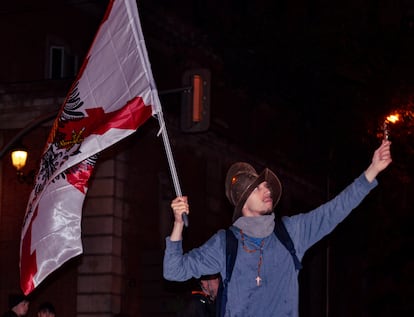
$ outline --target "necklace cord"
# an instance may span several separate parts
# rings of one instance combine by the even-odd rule
[[[258,249],[250,249],[245,245],[245,236],[242,230],[240,229],[241,238],[243,250],[248,253],[254,253],[258,250],[260,251],[259,259],[258,263],[257,272],[257,277],[255,278],[257,286],[260,286],[262,281],[262,279],[260,275],[261,268],[263,260],[263,253],[264,239],[262,239],[260,245]]]

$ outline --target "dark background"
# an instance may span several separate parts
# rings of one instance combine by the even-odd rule
[[[212,127],[254,152],[268,154],[274,152],[281,153],[300,172],[308,174],[325,174],[329,167],[340,177],[348,174],[349,160],[361,159],[364,163],[378,143],[377,135],[386,115],[397,109],[412,109],[412,58],[414,34],[413,17],[414,5],[408,1],[291,1],[177,1],[143,1],[138,3],[144,32],[148,37],[147,44],[159,90],[167,89],[179,82],[182,71],[195,65],[212,69]],[[406,131],[395,131],[402,126],[393,126],[392,138],[396,147],[412,151],[412,142],[407,136],[412,118],[409,114],[405,123]],[[169,58],[157,58],[151,43],[153,39],[163,42],[171,51]],[[149,19],[153,10],[164,13],[165,20],[156,22]],[[165,78],[166,69],[177,68],[176,77]],[[399,163],[405,160],[396,153]],[[166,101],[165,111],[170,110]]]

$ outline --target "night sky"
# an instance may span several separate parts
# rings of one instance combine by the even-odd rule
[[[346,162],[355,162],[358,169],[367,164],[373,150],[379,143],[377,136],[383,119],[391,110],[411,104],[413,81],[410,71],[413,67],[414,31],[411,18],[414,6],[402,1],[375,2],[369,1],[263,1],[167,1],[159,0],[138,2],[143,28],[151,60],[153,32],[159,31],[151,17],[153,13],[162,14],[166,19],[159,24],[164,24],[165,34],[157,33],[158,40],[174,51],[168,65],[161,63],[152,55],[153,72],[160,90],[171,88],[175,81],[163,82],[163,67],[176,67],[178,73],[190,66],[208,67],[212,72],[212,127],[251,150],[269,157],[283,157],[305,174],[325,173],[328,164],[335,170],[351,167]],[[412,141],[402,143],[403,150],[412,152]],[[188,65],[194,56],[198,56],[197,62]],[[403,133],[394,128],[394,135]]]

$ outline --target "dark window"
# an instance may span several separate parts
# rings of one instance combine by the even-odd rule
[[[64,77],[64,48],[62,47],[52,46],[50,49],[50,78],[53,79],[59,79]]]
[[[50,46],[49,53],[49,66],[48,77],[51,79],[59,79],[64,78],[71,77],[75,76],[77,72],[79,67],[78,62],[78,56],[69,54],[65,47],[61,46],[53,45],[55,46]]]

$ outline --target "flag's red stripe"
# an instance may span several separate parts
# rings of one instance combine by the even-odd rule
[[[100,107],[85,109],[87,116],[79,120],[74,120],[66,122],[59,129],[59,136],[65,136],[65,139],[60,141],[60,144],[69,144],[69,146],[73,146],[72,142],[74,135],[77,136],[79,143],[91,135],[103,135],[109,130],[114,128],[118,129],[135,130],[151,116],[153,107],[145,105],[141,97],[135,97],[124,106],[116,111],[106,113],[104,108]]]
[[[123,129],[136,129],[150,117],[152,113],[152,107],[145,105],[141,97],[136,97],[131,100],[123,107],[113,112],[105,113],[102,108],[85,109],[90,119],[91,117],[90,128],[90,134],[102,135],[112,128]],[[85,129],[88,129],[87,125]]]
[[[86,195],[87,188],[87,184],[94,168],[94,166],[93,165],[85,164],[83,160],[75,166],[70,169],[69,173],[67,173],[67,181],[75,188],[85,195]]]

